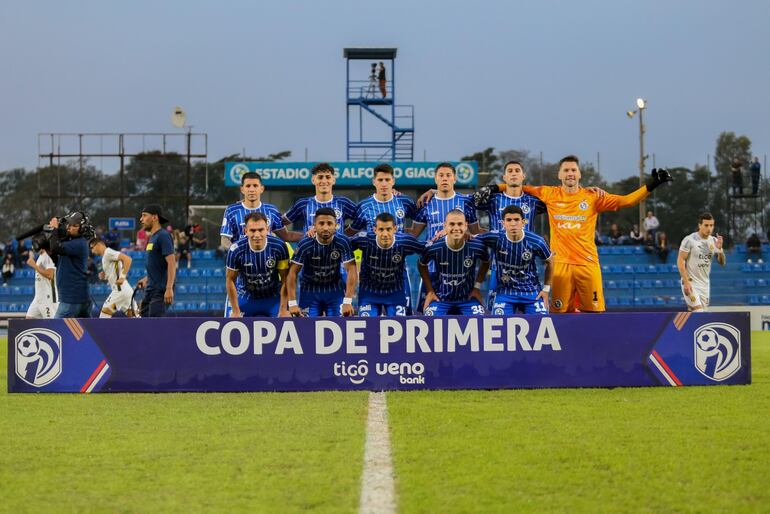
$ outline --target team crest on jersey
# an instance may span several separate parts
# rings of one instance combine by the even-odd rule
[[[395,212],[397,218],[404,218],[405,214],[404,210],[400,208],[396,210],[396,214]]]
[[[337,250],[333,250],[330,254],[331,259],[333,259],[335,260],[340,258],[340,254]]]
[[[343,214],[341,210],[338,208],[334,208],[335,215],[337,219],[341,219]]]
[[[276,264],[276,260],[272,257],[269,257],[266,261],[266,266],[269,268],[274,268]]]
[[[580,210],[586,210],[588,209],[588,205],[587,201],[583,200],[583,202],[582,200],[578,206]]]
[[[392,257],[392,262],[397,263],[401,262],[402,261],[402,257],[400,253],[395,253]]]
[[[527,249],[522,252],[522,258],[524,261],[528,261],[532,259],[532,255],[533,256],[531,251]]]
[[[530,212],[530,208],[529,205],[525,204],[523,204],[522,206],[521,204],[521,209],[524,214],[528,214]]]
[[[470,268],[473,264],[473,259],[469,257],[465,259],[463,263],[465,267]]]

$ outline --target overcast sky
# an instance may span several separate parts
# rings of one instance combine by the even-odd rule
[[[583,1],[491,2],[391,0],[387,2],[329,1],[216,2],[212,1],[1,1],[0,10],[0,169],[36,166],[38,132],[171,132],[170,113],[175,104],[183,106],[195,131],[208,133],[210,161],[243,150],[252,156],[291,149],[294,160],[303,160],[306,147],[311,160],[345,160],[345,63],[341,50],[348,46],[397,46],[397,103],[415,104],[415,159],[450,160],[492,145],[498,149],[527,149],[551,162],[570,152],[592,162],[600,152],[602,174],[613,181],[637,173],[638,123],[624,116],[639,96],[646,97],[647,148],[659,165],[688,166],[706,161],[720,132],[728,130],[749,136],[758,155],[770,153],[770,110],[765,102],[770,86],[770,1]]]

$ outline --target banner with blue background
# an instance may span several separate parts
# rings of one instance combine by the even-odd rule
[[[310,186],[311,169],[318,162],[225,162],[225,186],[240,186],[240,177],[247,172],[258,172],[266,186]],[[435,167],[441,162],[437,161],[412,162],[408,161],[393,161],[387,163],[394,167],[394,174],[397,186],[434,186]],[[337,172],[336,187],[354,186],[369,186],[373,177],[373,168],[383,162],[375,161],[360,161],[358,162],[330,162]],[[472,161],[448,161],[455,166],[457,174],[456,188],[473,188],[477,186],[478,172],[477,163]]]

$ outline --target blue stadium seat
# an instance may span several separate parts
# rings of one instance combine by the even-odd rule
[[[189,284],[188,287],[188,293],[193,294],[197,294],[201,293],[201,288],[199,285],[195,284]]]
[[[644,254],[644,250],[642,246],[634,246],[633,248],[634,252],[633,250],[634,255],[642,255]]]
[[[176,301],[178,302],[174,302],[173,307],[174,310],[177,311],[182,312],[186,310],[186,304],[183,302]]]
[[[665,287],[664,282],[661,280],[654,280],[653,283],[653,287],[657,289],[660,289]]]
[[[762,295],[760,300],[761,304],[765,305],[770,304],[770,296],[766,295]]]
[[[612,265],[611,268],[612,271],[610,272],[618,274],[624,273],[624,266],[620,265]]]
[[[177,284],[175,288],[177,293],[181,295],[189,293],[188,292],[188,288],[186,285],[182,284]]]
[[[617,288],[617,284],[615,281],[611,280],[607,281],[606,280],[605,287],[607,289],[615,289]]]
[[[743,244],[736,244],[735,247],[737,253],[742,254],[746,254],[746,246]]]
[[[212,276],[217,278],[221,278],[225,276],[225,273],[223,268],[214,268]]]
[[[630,306],[631,304],[631,299],[626,297],[623,297],[619,298],[619,305],[624,306]]]
[[[202,253],[202,258],[205,260],[213,260],[215,257],[215,251],[213,250],[204,250]]]
[[[203,301],[198,303],[196,309],[194,310],[201,311],[205,311],[208,309],[208,305],[207,302]]]
[[[23,294],[22,289],[20,286],[12,286],[11,289],[11,293],[12,295],[17,297]]]
[[[204,268],[200,270],[201,272],[201,276],[204,277],[212,277],[213,275],[213,269],[209,268]]]
[[[19,312],[19,305],[15,303],[12,303],[8,304],[8,312]]]
[[[746,263],[741,266],[741,272],[751,272],[752,270],[752,265]]]
[[[609,248],[610,247],[602,246],[598,246],[597,248],[599,256],[600,255],[607,255],[610,253]]]
[[[189,276],[189,277],[194,278],[200,277],[201,275],[200,270],[196,268],[190,268],[189,270],[188,268]]]
[[[224,302],[209,302],[209,310],[216,311],[223,311],[224,309]]]
[[[22,294],[27,295],[34,295],[34,287],[32,286],[23,286],[22,289]]]
[[[189,271],[187,268],[183,267],[177,269],[177,277],[184,278],[190,277],[189,276]]]
[[[655,298],[655,305],[665,305],[665,301],[663,297],[659,296],[658,296],[656,297]]]
[[[606,302],[608,306],[617,306],[619,302],[618,303],[618,298],[613,296],[611,296],[606,298]]]
[[[602,274],[606,274],[611,273],[611,267],[608,265],[601,265],[601,268]]]
[[[766,288],[768,285],[768,284],[767,280],[763,279],[759,278],[761,279],[757,279],[756,283],[756,287]]]
[[[748,299],[748,303],[751,305],[756,305],[760,304],[760,297],[757,295],[750,295]]]
[[[633,248],[629,246],[622,246],[621,249],[621,253],[624,255],[631,255],[633,252]]]
[[[611,246],[609,247],[610,251],[610,255],[621,255],[622,253],[622,247],[616,246]]]

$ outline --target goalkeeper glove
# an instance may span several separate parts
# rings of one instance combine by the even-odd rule
[[[646,185],[648,191],[651,192],[660,185],[666,182],[672,181],[672,177],[668,170],[664,168],[657,169],[653,168],[651,172],[651,176]]]
[[[477,207],[487,205],[491,199],[492,195],[500,192],[499,185],[494,184],[487,186],[483,187],[476,192],[472,194],[473,202]]]

